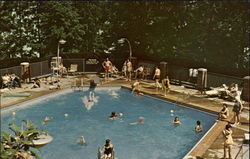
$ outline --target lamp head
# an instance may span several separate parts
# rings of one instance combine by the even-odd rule
[[[122,38],[118,40],[118,43],[124,43],[125,42],[125,38]]]
[[[66,41],[62,39],[58,42],[61,44],[65,44],[66,42]]]

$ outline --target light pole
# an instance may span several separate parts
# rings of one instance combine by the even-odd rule
[[[56,63],[58,63],[56,65],[58,69],[59,67],[59,60],[60,48],[60,44],[65,44],[66,42],[66,41],[62,39],[60,40],[59,40],[58,44],[57,57]]]
[[[4,93],[0,92],[0,108],[2,105],[2,94]]]
[[[129,58],[131,62],[132,56],[132,50],[130,42],[127,38],[121,38],[121,39],[117,41],[120,43],[124,43],[125,40],[128,44],[129,46],[129,54],[130,52]]]

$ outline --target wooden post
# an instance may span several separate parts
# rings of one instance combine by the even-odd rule
[[[197,88],[201,93],[202,94],[204,93],[206,88],[207,88],[207,69],[201,68],[199,68],[198,71],[197,84]]]
[[[248,101],[249,102],[250,101],[249,97],[250,99],[249,92],[249,84],[250,76],[247,76],[243,78],[243,88],[242,92],[241,97],[244,101]]]

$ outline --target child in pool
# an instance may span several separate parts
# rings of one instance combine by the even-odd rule
[[[122,116],[124,115],[121,113],[112,112],[110,116],[109,115],[109,119],[113,120],[114,119],[117,117]]]
[[[200,121],[199,120],[196,122],[197,124],[195,128],[195,130],[198,134],[198,132],[202,132],[203,127],[202,126]]]
[[[176,125],[180,125],[181,123],[178,117],[175,117],[174,121],[173,119],[173,124]]]

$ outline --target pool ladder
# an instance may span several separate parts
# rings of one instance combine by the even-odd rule
[[[103,159],[104,153],[102,152],[100,146],[98,149],[98,154],[97,152],[98,156],[98,159]],[[110,158],[107,159],[115,159],[115,152],[113,148],[112,153],[112,154]]]
[[[79,78],[77,79],[76,79],[72,82],[71,87],[73,91],[83,91],[84,86],[83,85],[83,78]]]

